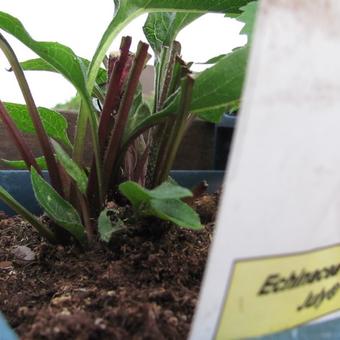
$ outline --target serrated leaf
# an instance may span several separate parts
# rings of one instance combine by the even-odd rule
[[[13,160],[1,159],[1,162],[6,166],[13,169],[22,170],[28,170],[26,164],[23,160]],[[47,166],[46,161],[44,156],[43,156],[35,158],[35,159],[38,165],[41,170],[47,170]]]
[[[46,61],[54,68],[74,85],[82,99],[83,103],[78,120],[78,128],[86,130],[87,119],[90,123],[94,153],[96,161],[98,177],[98,181],[101,182],[99,151],[99,143],[97,135],[98,123],[98,118],[93,109],[90,95],[95,87],[95,81],[100,67],[99,63],[90,91],[88,91],[85,79],[86,73],[86,69],[81,61],[69,47],[56,42],[42,42],[34,40],[26,30],[22,23],[16,18],[4,12],[0,12],[0,29],[5,31],[12,35],[33,51],[40,57]],[[80,158],[80,144],[85,142],[78,137],[81,133],[76,133],[76,137],[77,157]]]
[[[150,13],[143,27],[144,33],[147,39],[154,51],[156,55],[160,55],[161,50],[164,46],[169,47],[174,39],[175,41],[177,35],[180,31],[182,29],[202,15],[201,13],[185,13],[167,12],[165,13]]]
[[[72,205],[61,197],[50,185],[50,184],[39,175],[33,167],[31,170],[31,177],[32,185],[36,199],[40,205],[51,219],[61,227],[62,227],[74,236],[82,246],[86,246],[86,235],[79,215]]]
[[[255,1],[248,3],[245,7],[241,7],[242,13],[236,18],[237,20],[242,22],[245,24],[241,30],[240,32],[241,34],[245,34],[248,36],[248,40],[251,40],[255,24],[256,16],[258,5],[259,4]]]
[[[198,214],[190,207],[182,201],[174,199],[160,200],[153,199],[150,201],[150,205],[153,215],[165,220],[171,221],[179,226],[194,229],[198,229],[202,228]]]
[[[86,97],[87,95],[87,91],[84,74],[80,62],[78,58],[70,48],[56,42],[41,42],[34,40],[26,30],[22,23],[16,18],[4,12],[0,12],[0,28],[12,35],[33,51],[43,59],[45,60],[54,68],[65,77]]]
[[[196,77],[193,90],[193,98],[191,104],[190,112],[197,115],[204,120],[214,123],[218,123],[228,107],[233,103],[241,98],[249,50],[247,46],[238,49],[227,55],[214,65],[208,69],[202,72]],[[138,135],[139,131],[143,131],[148,128],[162,121],[171,115],[175,115],[178,109],[181,94],[178,90],[169,100],[165,108],[161,111],[146,118],[135,127],[125,139],[124,142],[127,143],[134,136]]]
[[[190,111],[196,114],[201,118],[214,123],[219,122],[229,103],[233,102],[241,97],[245,75],[249,51],[248,47],[242,47],[227,55],[210,68],[200,73],[195,80],[192,103]]]
[[[84,170],[79,167],[62,148],[58,143],[52,140],[52,143],[54,147],[54,149],[56,153],[56,157],[60,163],[69,175],[75,182],[81,193],[85,194],[87,189],[88,178]]]
[[[98,229],[99,235],[101,240],[105,242],[109,242],[113,234],[114,233],[121,230],[125,227],[123,222],[118,218],[115,222],[113,222],[108,214],[108,212],[114,212],[114,210],[110,209],[104,209],[101,213],[98,219]]]
[[[68,148],[72,148],[72,145],[68,137],[67,131],[68,127],[67,121],[61,114],[57,112],[43,107],[39,107],[38,109],[43,125],[48,136],[56,140]],[[27,109],[26,105],[10,103],[4,103],[5,106],[9,114],[14,121],[18,129],[25,133],[35,134],[35,129],[30,115]]]
[[[122,29],[135,18],[144,13],[153,12],[180,12],[203,13],[211,12],[224,13],[240,13],[240,7],[244,6],[252,0],[199,0],[143,0],[115,0],[115,12],[112,20],[103,35],[93,58],[90,68],[88,80],[88,87],[92,89],[101,63],[106,53],[112,42]]]

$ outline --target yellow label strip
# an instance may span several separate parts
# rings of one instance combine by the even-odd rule
[[[340,309],[340,244],[332,247],[296,254],[237,261],[234,266],[229,289],[217,332],[216,339],[221,340],[242,338],[265,335],[294,327],[303,324]]]

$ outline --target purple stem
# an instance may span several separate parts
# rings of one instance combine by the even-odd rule
[[[34,167],[41,176],[41,169],[40,169],[31,150],[25,140],[23,135],[16,126],[14,122],[8,113],[5,107],[0,100],[0,117],[5,125],[8,132],[14,143],[18,149],[28,169]]]
[[[112,174],[121,144],[123,135],[128,118],[129,112],[133,102],[134,96],[138,86],[140,77],[145,65],[145,63],[148,57],[148,45],[144,43],[140,42],[137,51],[136,55],[130,74],[125,93],[118,111],[114,128],[109,140],[104,159],[104,176],[103,180],[104,192],[107,192]]]

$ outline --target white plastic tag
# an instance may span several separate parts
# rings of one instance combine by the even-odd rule
[[[260,5],[246,83],[243,102],[221,202],[218,220],[200,299],[191,334],[191,340],[224,339],[235,339],[259,336],[285,330],[323,318],[335,318],[340,307],[340,19],[340,0],[263,0]]]

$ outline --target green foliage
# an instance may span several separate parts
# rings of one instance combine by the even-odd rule
[[[150,0],[146,1],[138,0],[115,0],[115,13],[113,18],[107,29],[104,33],[91,63],[88,84],[90,89],[93,86],[97,72],[104,57],[105,53],[114,39],[125,26],[135,18],[144,13],[151,12],[189,12],[206,13],[210,12],[223,13],[240,13],[240,8],[250,2],[249,0],[199,0]]]
[[[125,228],[125,226],[123,222],[120,218],[116,218],[115,222],[111,218],[110,214],[116,214],[116,211],[113,209],[104,209],[99,216],[98,221],[98,229],[99,235],[101,240],[105,242],[109,242],[111,238],[114,233],[121,230]]]
[[[41,58],[36,58],[21,62],[20,64],[23,70],[28,71],[40,71],[55,72],[59,73],[59,71],[46,61]],[[106,69],[100,68],[97,75],[96,80],[92,94],[97,98],[101,99],[103,95],[102,92],[102,86],[106,84],[107,80],[107,74]],[[75,100],[69,103],[61,104],[56,107],[58,109],[76,109],[78,110],[80,106],[81,97],[79,94],[73,99]],[[81,66],[85,73],[87,72],[90,63],[87,59],[79,57],[79,61]]]
[[[144,119],[146,119],[151,116],[151,111],[149,106],[143,99],[142,94],[142,90],[140,87],[137,94],[134,99],[133,105],[130,111],[129,115],[130,115],[125,131],[125,135],[129,135]]]
[[[33,39],[19,20],[4,12],[0,12],[0,29],[12,35],[37,54],[38,58],[27,60],[19,63],[11,47],[0,33],[0,45],[11,65],[24,96],[27,105],[0,102],[1,118],[25,161],[19,160],[1,160],[5,165],[20,169],[30,167],[33,190],[37,200],[52,222],[52,229],[30,214],[0,186],[0,198],[28,221],[51,242],[63,242],[74,238],[83,248],[96,241],[96,237],[105,242],[109,242],[113,234],[125,227],[118,210],[105,208],[105,202],[116,199],[117,188],[128,198],[139,216],[154,216],[186,228],[199,229],[201,225],[198,214],[182,200],[192,195],[189,190],[164,180],[168,175],[178,147],[189,122],[196,116],[211,122],[217,122],[228,107],[234,107],[239,105],[249,50],[249,46],[239,48],[228,54],[216,57],[207,62],[212,67],[192,76],[189,65],[181,59],[180,44],[175,39],[180,30],[202,15],[209,12],[223,13],[240,19],[245,25],[241,32],[251,37],[256,10],[256,3],[246,0],[115,0],[115,10],[113,18],[106,30],[91,61],[77,56],[69,47],[53,42],[41,42]],[[55,111],[36,107],[22,70],[57,72],[64,76],[77,90],[75,108],[80,108],[73,146],[68,136],[66,119]],[[144,99],[140,82],[141,73],[148,59],[147,44],[139,43],[136,55],[130,52],[131,38],[123,38],[119,55],[105,59],[105,55],[114,38],[130,21],[143,13],[150,13],[143,30],[156,55],[156,81],[153,98]],[[37,133],[44,156],[35,158],[21,133]],[[90,128],[92,140],[93,161],[90,168],[85,168],[83,156],[88,124]],[[41,176],[41,170],[48,168],[51,185]],[[99,115],[92,105],[91,96],[97,98]],[[129,181],[121,184],[121,175]]]
[[[199,64],[214,64],[221,60],[222,59],[226,56],[226,54],[222,54],[217,56],[216,56],[212,58],[211,58],[208,60],[207,61],[198,63]]]
[[[68,130],[68,125],[67,121],[61,114],[57,112],[43,107],[39,107],[38,109],[43,125],[48,136],[56,140],[71,150],[72,145],[68,137],[67,128]],[[35,130],[33,122],[26,105],[20,104],[8,103],[4,103],[7,111],[15,123],[19,130],[20,130],[24,133],[35,134]]]
[[[9,33],[15,37],[49,64],[73,84],[82,98],[83,104],[82,116],[83,116],[90,121],[91,133],[93,143],[94,155],[96,159],[98,181],[102,186],[102,171],[100,158],[99,143],[97,132],[98,126],[98,120],[96,114],[93,110],[89,92],[87,88],[85,77],[87,70],[81,61],[70,48],[55,42],[41,42],[37,41],[32,38],[18,19],[4,12],[0,12],[0,29],[1,29]],[[86,130],[86,126],[80,125],[81,130]],[[94,86],[94,80],[91,88],[91,93]],[[96,77],[99,70],[99,66],[96,71]],[[84,139],[80,141],[84,144]]]
[[[31,170],[31,177],[32,185],[36,199],[46,213],[58,226],[62,227],[76,238],[82,246],[86,246],[86,238],[85,231],[78,213],[72,205],[61,197],[50,185],[50,184],[39,175],[33,167]]]
[[[28,71],[40,71],[57,72],[58,74],[58,70],[53,67],[53,66],[43,59],[41,58],[34,58],[36,59],[31,59],[24,61],[20,63],[23,70]],[[99,86],[105,84],[107,81],[107,73],[105,69],[101,68],[100,68],[97,75],[96,82]],[[80,62],[81,62],[86,70],[87,70],[91,62],[84,58],[79,57]]]
[[[243,47],[227,55],[211,67],[198,75],[195,81],[192,103],[191,104],[191,111],[195,113],[201,118],[213,122],[218,122],[225,111],[228,104],[241,97],[242,90],[249,50],[248,47]]]
[[[146,0],[148,1],[140,0],[122,0],[116,2],[120,2],[121,6],[128,4],[132,8],[143,8],[147,11],[162,12],[172,12],[176,11],[191,12],[204,12],[227,13],[225,12],[234,13],[239,13],[241,7],[250,2],[246,0],[199,0],[201,1],[193,0]]]
[[[246,34],[250,40],[252,36],[255,23],[258,4],[256,1],[252,1],[245,6],[241,8],[242,12],[237,18],[237,20],[242,22],[245,24],[240,33],[242,34]]]
[[[82,194],[86,194],[88,179],[86,174],[84,170],[78,166],[78,164],[73,161],[57,142],[53,141],[53,143],[54,149],[56,153],[56,157],[59,162],[72,179],[74,180]]]
[[[149,14],[146,22],[143,28],[146,37],[151,46],[155,52],[156,56],[160,55],[163,48],[166,47],[170,47],[171,43],[175,40],[177,35],[180,31],[182,29],[202,15],[203,14],[197,13],[186,13],[167,12],[163,13],[153,13]]]
[[[202,228],[198,214],[190,207],[186,204],[181,201],[182,200],[170,199],[160,200],[156,199],[152,199],[150,202],[150,207],[147,213],[148,215],[152,215],[164,220],[172,222],[178,226],[197,230]]]
[[[13,169],[20,170],[29,170],[27,167],[26,163],[22,160],[13,160],[1,159],[1,162],[6,166]],[[40,169],[45,170],[47,170],[47,166],[45,158],[42,156],[40,157],[38,157],[35,159]]]
[[[59,103],[55,105],[54,110],[62,110],[73,111],[77,111],[80,109],[81,99],[79,95],[75,95],[69,100],[63,103]]]
[[[0,28],[14,36],[25,45],[37,54],[57,71],[64,76],[82,93],[87,94],[84,71],[83,70],[79,59],[70,48],[55,42],[41,42],[37,41],[32,38],[18,19],[4,12],[0,12]]]
[[[215,65],[199,74],[195,80],[193,92],[193,97],[190,112],[196,114],[201,118],[210,122],[217,123],[220,119],[227,107],[231,105],[240,98],[242,90],[246,67],[247,59],[249,51],[248,47],[243,47],[228,55],[219,60]],[[153,115],[144,117],[139,123],[131,132],[130,135],[133,136],[139,131],[160,123],[169,116],[175,115],[178,110],[180,99],[180,93],[178,92],[171,99],[167,106],[159,112]],[[127,139],[131,136],[126,136]]]
[[[196,212],[180,199],[183,198],[192,196],[192,193],[188,190],[177,185],[167,182],[164,183],[152,190],[147,190],[134,182],[128,181],[119,185],[119,189],[123,195],[127,197],[135,209],[137,213],[146,216],[154,216],[174,223],[181,227],[185,227],[194,229],[198,229],[202,228],[199,217]]]

